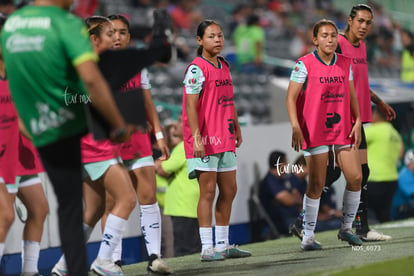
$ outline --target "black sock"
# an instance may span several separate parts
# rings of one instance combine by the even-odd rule
[[[337,165],[336,167],[332,157],[330,155],[329,157],[329,161],[326,170],[326,174],[325,185],[323,191],[326,191],[326,189],[329,189],[332,184],[340,177],[341,173],[341,171],[339,167]]]
[[[356,220],[361,222],[357,223],[357,227],[356,232],[359,234],[364,234],[368,232],[369,231],[368,220],[368,199],[367,182],[369,175],[369,169],[368,164],[363,164],[361,165],[362,171],[361,194],[360,199],[360,203],[358,209]]]

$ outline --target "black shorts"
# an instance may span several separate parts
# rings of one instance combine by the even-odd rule
[[[366,150],[367,148],[366,136],[365,133],[364,128],[365,127],[361,126],[361,143],[359,147],[360,150]]]

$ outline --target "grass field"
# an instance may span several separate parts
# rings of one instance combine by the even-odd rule
[[[166,259],[167,263],[175,270],[174,275],[189,275],[193,276],[204,275],[295,275],[333,275],[337,276],[350,275],[414,275],[414,220],[407,220],[384,224],[375,225],[374,228],[393,237],[392,241],[364,243],[362,247],[353,247],[336,239],[337,231],[330,231],[316,234],[316,238],[323,244],[323,250],[310,252],[302,252],[300,248],[300,242],[297,238],[291,237],[240,246],[241,248],[252,252],[252,257],[240,259],[228,259],[223,261],[208,263],[200,263],[199,254],[181,257]],[[147,262],[142,262],[137,264],[126,266],[124,268],[125,275],[147,275],[146,268]]]

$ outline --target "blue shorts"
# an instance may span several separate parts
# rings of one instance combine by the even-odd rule
[[[195,158],[187,159],[188,171],[188,175],[189,179],[193,179],[197,177],[196,171],[215,172],[220,172],[233,171],[237,169],[237,161],[235,153],[231,152],[225,152],[206,156],[203,158]]]

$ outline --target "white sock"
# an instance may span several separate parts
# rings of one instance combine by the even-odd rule
[[[121,260],[122,260],[122,236],[120,241],[114,250],[113,254],[112,255],[112,260],[115,262]]]
[[[112,256],[113,252],[117,245],[121,240],[124,232],[127,226],[128,221],[109,213],[103,234],[102,241],[99,249],[98,256],[101,260],[112,260]]]
[[[352,229],[352,224],[355,218],[358,208],[360,201],[360,197],[361,191],[354,192],[345,189],[343,197],[343,216],[342,221],[341,230]]]
[[[229,243],[229,238],[228,240],[229,234],[229,226],[217,226],[216,224],[215,231],[215,247],[216,251],[220,251],[225,250]]]
[[[145,240],[148,256],[155,254],[160,257],[161,253],[161,216],[159,206],[157,202],[150,205],[140,205],[141,212],[140,213],[141,225],[143,236]]]
[[[22,240],[22,250],[21,254],[22,262],[22,273],[29,272],[27,273],[32,273],[34,274],[38,272],[38,264],[40,249],[40,243],[35,241]]]
[[[208,249],[213,249],[213,234],[212,227],[200,227],[199,230],[202,247],[202,252],[203,252]]]
[[[320,200],[320,198],[316,199],[312,199],[308,197],[305,195],[303,200],[303,204],[304,216],[303,225],[304,233],[302,241],[306,241],[314,237],[314,232],[316,225],[319,206]]]
[[[4,251],[5,243],[0,243],[0,261],[1,261]]]
[[[87,243],[93,231],[93,227],[90,226],[84,223],[83,222],[83,227],[85,240]],[[66,266],[66,262],[65,257],[62,253],[62,255],[58,261],[59,264]]]

